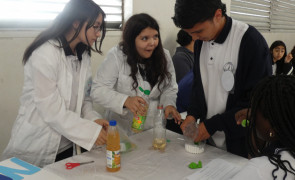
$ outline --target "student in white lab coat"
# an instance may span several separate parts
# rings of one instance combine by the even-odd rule
[[[248,149],[252,158],[245,167],[242,168],[241,172],[235,175],[233,179],[241,180],[244,179],[263,180],[268,179],[295,179],[295,117],[294,109],[295,105],[295,76],[279,75],[276,76],[268,77],[258,84],[252,95],[251,102],[251,112],[248,112],[247,109],[242,110],[236,113],[236,119],[239,125],[247,116],[247,112],[250,114],[249,118],[249,123],[247,129],[247,139]]]
[[[92,109],[92,102],[90,96],[90,92],[92,81],[90,54],[91,50],[93,50],[100,53],[101,44],[105,34],[105,14],[100,7],[91,0],[70,0],[66,5],[63,11],[55,19],[51,27],[41,33],[26,50],[23,57],[24,69],[24,85],[20,103],[21,103],[18,115],[13,127],[10,141],[3,154],[3,160],[14,156],[28,162],[41,167],[52,163],[56,161],[73,155],[73,142],[89,151],[94,144],[101,145],[106,143],[106,130],[108,122]],[[97,37],[101,37],[100,45],[98,50],[96,44]],[[95,50],[91,47],[95,42]]]
[[[149,129],[153,127],[153,120],[154,116],[157,111],[157,105],[162,104],[165,110],[166,118],[170,113],[176,120],[181,118],[175,107],[176,98],[176,94],[178,90],[177,84],[175,78],[175,73],[172,61],[169,52],[163,49],[161,41],[160,33],[158,24],[155,19],[147,14],[142,13],[134,15],[126,22],[123,32],[122,42],[118,45],[114,47],[109,51],[105,60],[100,66],[94,79],[91,96],[96,103],[100,104],[106,108],[106,120],[116,119],[119,125],[124,131],[128,135],[132,134],[131,128],[133,115],[144,112],[144,107],[140,104],[146,104],[145,100],[141,97],[142,93],[139,89],[140,86],[145,90],[150,90],[149,101],[149,107],[146,121],[144,125],[144,129]]]

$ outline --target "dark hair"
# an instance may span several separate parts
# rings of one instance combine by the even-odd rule
[[[221,9],[222,10],[222,14],[225,15],[226,13],[226,5],[221,2],[221,0],[176,0],[175,6],[174,10],[175,14],[172,18],[176,26],[183,29],[187,29],[192,28],[195,24],[204,22],[213,18],[217,9]]]
[[[88,45],[78,44],[77,47],[82,47],[82,52],[86,49],[90,55],[90,50],[96,51],[101,54],[101,47],[105,34],[106,30],[105,25],[105,14],[103,10],[96,3],[91,0],[70,0],[65,6],[63,10],[55,19],[50,27],[44,31],[40,33],[32,43],[25,51],[23,58],[24,65],[28,60],[34,50],[50,39],[55,39],[59,41],[60,47],[62,46],[61,39],[72,27],[75,20],[80,22],[75,34],[71,40],[67,43],[71,42],[76,38],[80,32],[85,22],[88,22],[86,28],[85,34]],[[99,44],[99,50],[97,47],[97,42],[95,42],[95,50],[90,46],[86,35],[86,31],[93,26],[99,14],[103,15],[103,20],[101,26],[102,33]]]
[[[188,33],[181,29],[181,31],[180,29],[177,35],[177,41],[176,39],[177,43],[178,43],[182,46],[186,46],[192,42],[192,38]]]
[[[291,53],[293,57],[294,60],[295,56],[295,45],[291,51]]]
[[[293,69],[295,69],[295,45],[291,51],[291,53],[293,57],[291,61],[292,63]],[[294,73],[293,72],[293,74],[294,74]]]
[[[137,14],[130,17],[126,23],[123,30],[122,42],[120,42],[120,47],[125,55],[127,56],[127,62],[131,68],[131,72],[130,76],[132,77],[133,81],[132,87],[135,91],[138,86],[138,82],[136,76],[138,69],[138,63],[143,61],[142,57],[138,53],[136,49],[135,40],[138,35],[145,29],[149,27],[150,28],[155,29],[158,33],[159,42],[157,47],[155,48],[151,57],[146,61],[144,61],[147,78],[147,80],[150,84],[152,88],[158,83],[158,88],[160,91],[160,86],[163,82],[165,86],[170,83],[171,75],[168,71],[167,66],[168,63],[165,55],[161,41],[160,31],[159,30],[159,26],[156,20],[149,15],[144,13],[140,13],[142,14]],[[168,79],[168,82],[164,80]]]
[[[276,76],[271,76],[264,79],[254,88],[251,99],[251,108],[250,123],[248,127],[247,136],[247,142],[250,152],[251,156],[267,156],[272,164],[276,166],[272,172],[273,176],[275,180],[275,173],[280,167],[285,173],[284,180],[287,175],[287,171],[295,175],[295,170],[287,160],[282,160],[280,155],[276,153],[272,152],[271,153],[264,150],[272,145],[273,141],[269,142],[266,142],[264,147],[258,150],[252,144],[257,144],[258,140],[256,132],[256,118],[257,112],[260,112],[264,118],[268,120],[274,132],[276,139],[276,143],[281,145],[279,152],[284,151],[288,151],[294,159],[295,157],[295,113],[294,109],[295,105],[295,77],[286,75],[278,75]]]
[[[273,59],[273,49],[279,46],[283,46],[285,50],[285,52],[282,58],[279,60],[277,61],[284,60],[287,55],[287,51],[286,46],[284,42],[280,40],[276,40],[278,41],[275,41],[271,44],[270,49],[271,56]]]

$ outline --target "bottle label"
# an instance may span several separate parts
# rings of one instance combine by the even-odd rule
[[[137,115],[133,117],[133,119],[132,128],[138,130],[142,130],[143,128],[144,122],[145,124],[146,116]]]
[[[110,168],[116,168],[120,167],[120,151],[111,151],[107,150],[107,167]]]

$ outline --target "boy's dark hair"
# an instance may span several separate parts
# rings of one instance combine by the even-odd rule
[[[181,29],[181,31],[180,29],[177,35],[177,39],[176,42],[182,46],[186,46],[191,43],[192,39],[192,38],[188,33]]]
[[[183,29],[187,29],[192,28],[195,24],[204,22],[207,20],[211,20],[214,16],[217,9],[221,9],[222,10],[222,14],[225,15],[226,13],[226,5],[219,0],[176,0],[175,7],[175,14],[172,18],[176,26]]]

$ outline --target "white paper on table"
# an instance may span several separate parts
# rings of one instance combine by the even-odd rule
[[[210,162],[204,167],[200,169],[196,170],[198,171],[190,175],[185,178],[187,180],[200,180],[198,179],[207,180],[227,180],[231,178],[240,171],[240,167],[221,159],[215,159]]]

